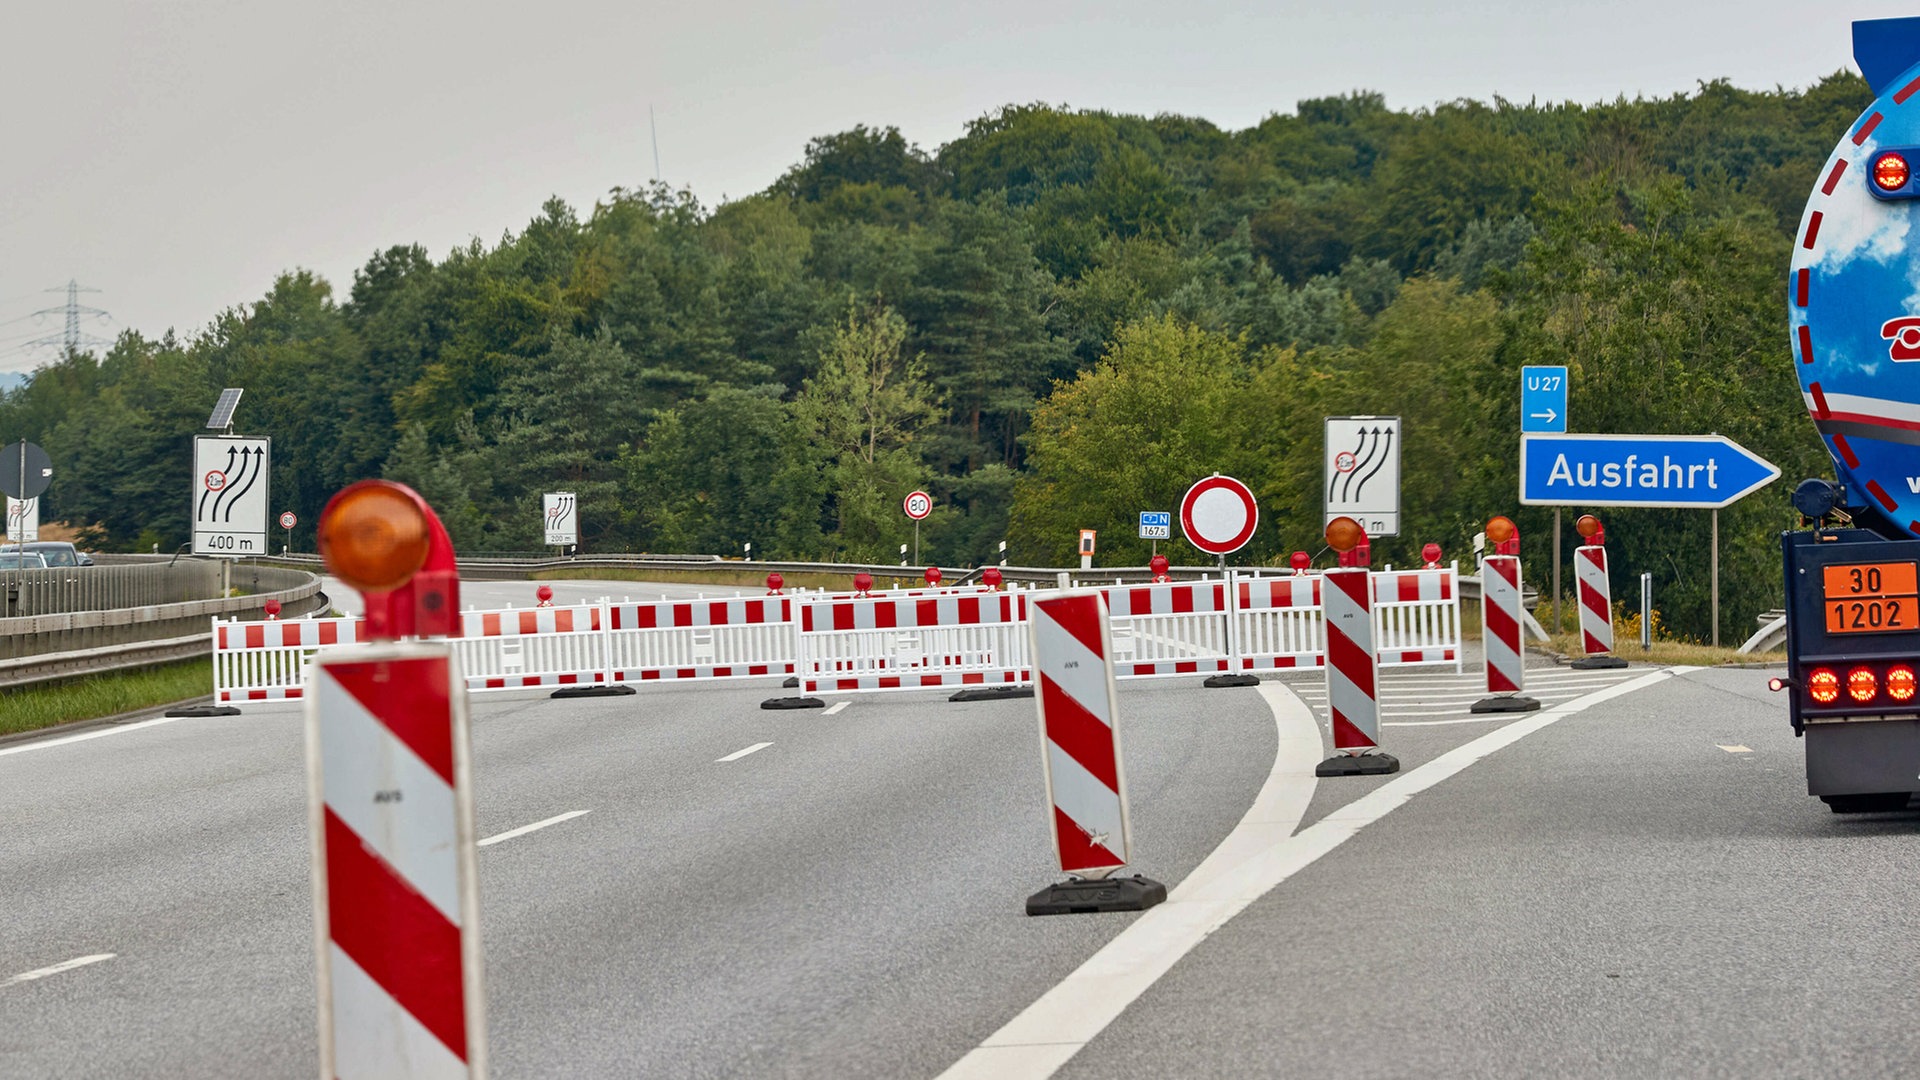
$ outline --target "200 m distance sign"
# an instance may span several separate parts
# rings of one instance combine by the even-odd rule
[[[195,442],[192,516],[192,553],[196,555],[244,556],[266,554],[269,513],[270,439],[262,437],[197,436]]]
[[[1234,478],[1217,474],[1193,484],[1182,498],[1179,513],[1183,534],[1190,543],[1208,554],[1225,555],[1238,550],[1251,540],[1257,528],[1259,516],[1256,500],[1248,486]]]

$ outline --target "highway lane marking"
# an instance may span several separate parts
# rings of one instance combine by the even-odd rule
[[[1733,745],[1715,744],[1718,748],[1731,754],[1753,753],[1752,749],[1746,746],[1737,744]]]
[[[105,953],[82,956],[43,968],[18,974],[6,980],[1,986],[9,986],[33,981],[70,970],[112,959],[118,954]]]
[[[735,761],[743,758],[758,751],[774,745],[770,742],[760,742],[718,759],[714,763],[725,763]]]
[[[828,707],[822,714],[824,716],[832,716],[844,710],[851,704],[851,700],[843,700]]]
[[[1215,857],[1237,841],[1244,820],[1205,863],[1170,893],[1167,901],[1147,911],[1063,980],[942,1074],[939,1080],[1046,1080],[1193,948],[1259,898],[1415,796],[1528,735],[1600,703],[1664,682],[1672,672],[1655,671],[1515,720],[1394,779],[1279,842],[1266,844],[1236,863],[1215,866]],[[1303,704],[1296,712],[1313,717]]]
[[[56,747],[133,731],[173,722],[185,717],[163,717],[133,723],[108,727],[60,738],[30,742],[20,746],[0,749],[0,757]]]
[[[477,847],[484,847],[502,842],[582,816],[590,812],[589,810],[574,810],[488,837],[477,842]]]

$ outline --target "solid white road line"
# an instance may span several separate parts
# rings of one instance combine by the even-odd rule
[[[163,717],[138,722],[102,728],[61,738],[29,742],[23,745],[0,749],[0,757],[46,749],[109,736],[173,722],[185,717]]]
[[[752,745],[716,760],[716,763],[723,763],[735,761],[773,745],[771,742],[760,742]]]
[[[72,959],[47,967],[26,972],[13,976],[0,984],[1,987],[34,981],[52,975],[115,958],[116,954],[107,953],[88,955]]]
[[[1594,705],[1663,682],[1671,673],[1658,669],[1643,676],[1509,723],[1394,779],[1279,843],[1271,843],[1234,865],[1212,871],[1212,857],[1170,893],[1168,900],[1144,913],[1070,975],[942,1074],[941,1080],[1042,1080],[1051,1076],[1194,947],[1261,896],[1418,794],[1532,733]],[[1237,842],[1231,833],[1221,848]]]
[[[522,836],[532,832],[582,816],[590,812],[589,810],[574,810],[488,837],[477,842],[477,847],[484,847]]]
[[[1719,748],[1731,754],[1744,754],[1753,752],[1751,748],[1746,746],[1737,744],[1734,745],[1714,744]]]
[[[851,704],[851,700],[842,700],[828,707],[822,714],[824,716],[832,716],[844,710]]]

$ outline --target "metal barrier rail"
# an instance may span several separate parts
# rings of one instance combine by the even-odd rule
[[[0,570],[0,618],[7,618],[141,607],[217,598],[220,593],[220,567],[214,563],[194,559],[173,565],[122,565],[13,570]]]
[[[325,609],[328,602],[318,577],[307,572],[248,567],[236,574],[236,581],[255,587],[266,583],[277,587],[249,595],[227,598],[216,597],[156,605],[0,618],[0,662],[19,660],[0,669],[0,685],[14,685],[69,675],[51,658],[43,664],[32,659],[89,650],[135,649],[143,643],[207,634],[209,617],[247,613],[259,617],[268,602],[278,602],[289,617]],[[90,573],[103,568],[95,567],[82,572]]]

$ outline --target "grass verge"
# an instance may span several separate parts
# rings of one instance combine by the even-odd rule
[[[212,692],[211,660],[202,658],[138,669],[84,676],[0,691],[0,736],[178,702]]]
[[[1616,630],[1615,655],[1630,662],[1666,665],[1710,666],[1774,663],[1786,663],[1785,650],[1760,653],[1741,654],[1732,647],[1716,647],[1685,642],[1655,640],[1649,650],[1642,650],[1637,637],[1629,641]],[[1554,635],[1547,647],[1575,660],[1584,654],[1581,638],[1576,632]]]

